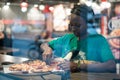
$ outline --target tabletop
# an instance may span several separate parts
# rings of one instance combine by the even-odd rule
[[[71,80],[120,80],[120,73],[119,75],[115,73],[97,73],[83,72],[79,72],[77,73],[71,73]]]
[[[4,76],[3,80],[4,79],[7,77],[11,78],[11,76],[23,79],[27,80],[25,79],[30,80],[69,80],[69,74],[68,76],[69,73],[65,71],[59,72],[51,72],[47,74],[46,73],[44,74],[40,73],[30,74],[21,74],[23,75],[19,74],[15,73],[17,74],[10,74],[4,73],[1,69],[0,76],[0,80],[2,76],[3,78]],[[0,54],[0,63],[5,62],[19,63],[29,60],[28,58],[17,57],[13,56]]]

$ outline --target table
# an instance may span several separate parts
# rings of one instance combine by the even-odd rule
[[[5,80],[12,80],[10,79],[15,80],[24,80],[19,78],[18,77],[7,74],[4,74],[3,72],[2,63],[5,62],[16,63],[20,63],[24,61],[29,60],[28,58],[15,57],[13,56],[0,54],[0,79]]]
[[[71,80],[120,80],[120,74],[118,75],[115,73],[93,73],[87,72],[89,73],[85,72],[79,72],[77,73],[71,73]]]
[[[12,52],[16,52],[20,50],[18,49],[12,48],[4,47],[0,47],[0,54],[8,54]]]
[[[27,74],[29,75],[25,74],[23,75],[19,75],[4,73],[1,69],[0,74],[0,80],[2,76],[3,80],[5,80],[6,77],[10,78],[14,78],[11,80],[16,80],[16,78],[20,78],[20,80],[70,80],[68,79],[69,75],[68,76],[69,72],[67,74],[67,71],[59,72],[51,72],[48,74],[44,73],[46,74],[37,73],[39,74],[29,74],[31,75]],[[17,57],[13,56],[0,54],[0,64],[3,62],[9,62],[16,63],[20,63],[24,61],[29,60],[28,58]]]
[[[58,75],[51,74],[47,75],[46,75],[43,77],[39,76],[41,75],[33,76],[23,76],[19,77],[21,76],[16,76],[8,74],[3,74],[1,71],[0,74],[0,80],[2,76],[3,77],[2,80],[68,80],[66,79],[60,79],[62,78]]]
[[[17,78],[21,80],[70,80],[70,77],[66,77],[68,76],[66,72],[65,71],[63,72],[53,72],[39,73],[34,73],[36,74],[32,73],[34,74],[30,73],[32,74],[27,74],[25,73],[21,75],[20,73],[20,75],[17,73],[12,74],[10,73],[5,73],[2,71],[0,71],[0,80],[2,75],[4,77],[3,80],[6,80],[6,78],[14,80],[18,79]]]

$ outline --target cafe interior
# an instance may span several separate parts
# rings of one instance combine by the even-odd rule
[[[3,80],[120,80],[120,22],[120,0],[0,0],[0,79]],[[83,71],[71,72],[70,69],[70,60],[66,60],[66,59],[55,56],[52,62],[48,64],[48,63],[42,60],[42,56],[43,50],[40,48],[41,44],[50,42],[51,41],[63,36],[68,33],[69,33],[69,26],[71,11],[75,4],[76,5],[82,4],[83,3],[92,8],[94,13],[94,23],[90,24],[90,23],[87,24],[88,28],[87,27],[87,32],[92,35],[97,34],[99,34],[105,37],[110,46],[110,48],[115,59],[116,66],[116,70],[114,73],[106,72],[91,72]],[[16,66],[21,66],[24,65],[23,70],[18,69],[17,71]],[[35,69],[31,69],[30,67],[33,66],[39,66]],[[67,69],[63,69],[62,66],[67,66]],[[52,69],[50,65],[54,65],[54,69],[52,66]],[[28,67],[30,69],[27,71]],[[62,64],[64,65],[59,65]]]

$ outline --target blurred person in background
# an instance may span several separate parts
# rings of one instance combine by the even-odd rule
[[[45,16],[45,25],[46,23],[45,27],[46,25],[45,30],[46,28],[48,38],[52,38],[53,26],[53,24],[52,20],[53,22],[52,18],[53,20],[53,15],[51,10],[49,8],[51,7],[49,5],[45,5],[45,7],[43,11],[43,12]]]
[[[120,16],[120,2],[116,4],[115,7],[114,11],[116,16]]]
[[[0,32],[0,39],[3,39],[4,37],[4,36],[3,32]]]
[[[98,34],[93,34],[95,35],[88,34],[87,29],[88,15],[92,15],[94,14],[92,9],[84,4],[79,4],[81,5],[75,5],[71,12],[71,17],[69,25],[69,29],[70,33],[68,33],[63,36],[51,41],[47,43],[43,43],[41,46],[41,47],[43,50],[44,51],[42,55],[44,60],[48,58],[51,58],[52,55],[54,55],[58,57],[61,57],[65,59],[70,60],[70,67],[72,72],[80,71],[97,72],[115,72],[116,68],[115,60],[108,43],[107,41],[102,35]],[[94,18],[93,16],[92,18]]]
[[[0,32],[0,47],[4,45],[3,44],[4,34],[3,32]]]
[[[120,2],[116,2],[112,4],[110,15],[110,20],[113,16],[114,17],[120,16]]]
[[[47,42],[53,39],[49,37],[49,32],[45,30],[43,30],[40,34],[35,37],[35,40],[36,42],[40,40],[44,42],[44,41]]]
[[[3,25],[1,21],[0,22],[0,46],[3,46],[3,40],[5,36],[3,32],[3,30],[4,30],[2,25]]]
[[[0,32],[0,39],[3,39],[4,37],[4,33],[2,32]]]
[[[0,20],[0,46],[3,46],[3,40],[5,36],[4,33],[4,25],[2,20]]]
[[[4,37],[4,32],[3,34],[4,29],[4,25],[2,20],[0,20],[0,39],[3,39]]]

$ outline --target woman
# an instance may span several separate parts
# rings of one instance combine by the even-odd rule
[[[77,5],[72,9],[71,14],[72,12],[69,26],[69,30],[72,32],[67,34],[55,40],[49,42],[45,44],[42,44],[41,47],[44,50],[43,55],[43,59],[47,59],[48,58],[52,55],[53,55],[52,53],[54,50],[54,55],[64,58],[69,52],[79,52],[76,54],[73,53],[73,60],[83,60],[83,62],[81,63],[78,61],[77,63],[73,62],[71,62],[70,69],[71,67],[71,71],[78,71],[80,70],[94,72],[115,72],[115,63],[114,56],[112,54],[111,50],[107,41],[102,35],[97,34],[93,35],[89,35],[87,32],[87,28],[88,14],[93,14],[93,13],[92,9],[87,6],[83,4],[79,5]],[[85,60],[90,61],[90,63],[89,64],[85,62]]]

